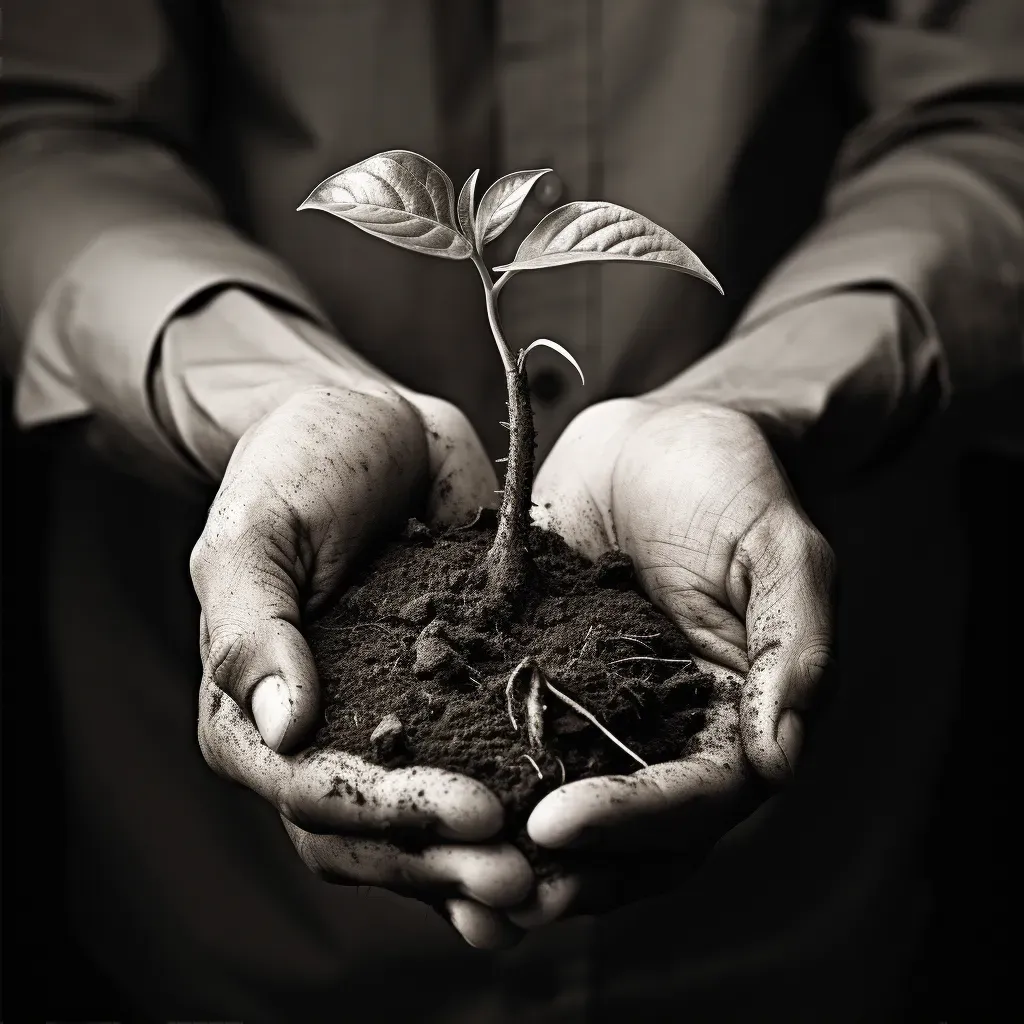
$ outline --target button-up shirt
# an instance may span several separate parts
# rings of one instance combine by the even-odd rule
[[[587,371],[585,390],[543,349],[530,364],[541,452],[584,405],[601,397],[642,392],[678,378],[683,389],[742,407],[789,409],[809,424],[840,408],[849,432],[895,418],[917,402],[985,385],[1022,364],[1021,300],[1024,259],[1024,12],[1014,0],[855,2],[816,0],[290,0],[173,3],[156,0],[23,0],[4,4],[4,102],[0,140],[0,282],[8,363],[17,376],[17,413],[24,426],[86,415],[116,427],[171,465],[203,465],[188,404],[178,406],[173,440],[153,408],[152,371],[164,344],[175,391],[215,419],[244,392],[350,348],[405,385],[452,399],[466,411],[492,450],[502,443],[503,382],[472,268],[394,248],[321,214],[295,209],[326,176],[375,152],[401,147],[431,157],[459,184],[478,166],[484,180],[520,168],[550,167],[515,224],[487,253],[491,266],[509,261],[522,237],[552,206],[576,199],[605,199],[643,212],[688,244],[723,285],[725,298],[698,281],[644,266],[572,267],[517,276],[501,296],[506,333],[515,347],[544,336],[567,345]],[[508,997],[562,992],[564,1020],[587,982],[588,925],[555,933],[529,967],[509,969]],[[892,329],[879,334],[828,321],[829,296],[872,289],[893,300]],[[118,574],[136,557],[75,521],[94,573]],[[666,960],[673,936],[636,934],[618,961]],[[673,967],[679,988],[725,963],[714,949],[688,972]]]
[[[491,447],[499,446],[503,383],[472,270],[393,248],[324,216],[294,211],[319,180],[375,151],[404,147],[431,157],[459,184],[478,165],[486,177],[520,168],[551,166],[516,223],[487,253],[492,266],[507,261],[526,232],[556,203],[597,197],[638,209],[687,242],[723,284],[725,299],[699,282],[640,266],[576,267],[518,276],[501,300],[511,343],[551,336],[571,349],[588,372],[585,390],[563,376],[554,353],[539,351],[531,362],[540,448],[545,451],[571,417],[595,398],[642,391],[664,382],[722,343],[835,290],[884,286],[912,308],[918,329],[865,338],[854,328],[762,332],[713,362],[712,390],[727,401],[799,406],[813,420],[838,403],[855,425],[857,406],[888,416],[938,380],[944,388],[983,382],[1021,364],[1020,309],[1024,260],[1021,15],[1013,2],[896,3],[889,18],[869,17],[871,4],[789,0],[548,0],[342,3],[254,0],[217,6],[115,0],[89,5],[37,0],[7,8],[4,78],[8,91],[0,156],[0,284],[20,369],[17,412],[26,425],[93,412],[125,426],[155,452],[168,448],[152,408],[148,378],[160,334],[195,296],[232,284],[305,313],[402,383],[450,398],[465,409]],[[193,395],[231,386],[206,367],[188,389]],[[281,364],[305,358],[279,336],[275,356]],[[218,364],[207,337],[191,346]]]

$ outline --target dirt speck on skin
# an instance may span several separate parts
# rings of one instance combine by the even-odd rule
[[[506,693],[510,675],[525,656],[531,658],[556,688],[577,702],[649,764],[685,757],[703,728],[713,685],[690,661],[686,638],[639,592],[628,557],[611,553],[592,564],[571,550],[557,535],[532,527],[529,542],[537,572],[516,601],[502,604],[487,599],[485,558],[494,534],[494,516],[484,512],[471,527],[437,532],[412,519],[401,537],[382,547],[328,612],[306,630],[324,689],[324,721],[313,742],[318,746],[342,749],[388,768],[421,765],[457,771],[485,783],[502,801],[506,810],[506,835],[523,849],[541,872],[554,862],[527,839],[524,823],[540,798],[565,780],[633,772],[640,766],[589,721],[544,689],[541,748],[529,744],[525,719],[529,671],[519,673],[513,689],[513,729]]]

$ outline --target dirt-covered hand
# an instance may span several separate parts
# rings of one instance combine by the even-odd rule
[[[411,513],[436,522],[457,521],[493,499],[494,473],[468,421],[449,404],[368,381],[364,387],[317,387],[301,391],[248,430],[234,450],[190,565],[201,608],[201,648],[203,667],[198,739],[207,762],[218,772],[258,793],[277,807],[302,858],[316,872],[335,881],[383,886],[438,902],[450,899],[454,924],[470,919],[469,941],[486,942],[487,906],[505,906],[520,900],[533,881],[523,855],[508,845],[480,844],[501,829],[502,809],[496,797],[481,784],[457,774],[422,767],[387,771],[335,750],[300,750],[321,714],[317,672],[300,624],[333,594],[362,547]],[[401,830],[420,836],[418,845],[396,842]]]
[[[610,862],[593,878],[560,879],[542,890],[540,904],[520,919],[536,924],[568,908],[630,898],[638,881],[677,880],[685,863],[699,859],[728,829],[753,810],[767,786],[790,777],[804,736],[801,713],[808,706],[828,660],[831,638],[833,557],[828,544],[803,513],[764,434],[751,418],[726,408],[698,403],[659,405],[646,400],[624,399],[598,404],[576,418],[540,471],[535,490],[535,520],[561,533],[570,544],[593,558],[616,546],[631,556],[645,592],[685,631],[701,668],[717,683],[706,726],[684,760],[654,765],[628,776],[607,776],[571,782],[540,801],[529,821],[530,836],[541,845],[555,848],[577,843],[628,852],[628,861]]]

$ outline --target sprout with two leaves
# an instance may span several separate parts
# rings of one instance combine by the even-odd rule
[[[534,460],[535,434],[525,367],[526,356],[537,346],[548,346],[566,358],[583,378],[583,373],[573,356],[556,342],[541,338],[514,354],[503,334],[497,306],[499,294],[516,273],[577,263],[598,262],[646,262],[700,278],[722,291],[717,281],[683,242],[649,219],[627,208],[602,201],[571,202],[550,212],[526,236],[511,263],[493,269],[501,275],[494,280],[483,259],[483,250],[512,224],[533,187],[550,169],[519,171],[503,176],[489,187],[476,205],[475,191],[479,170],[466,181],[456,202],[452,182],[442,169],[426,158],[410,151],[392,150],[369,157],[325,179],[298,208],[324,210],[381,239],[426,255],[473,262],[483,283],[488,319],[505,372],[508,394],[510,444],[497,532],[489,553],[490,583],[505,593],[514,592],[524,579],[529,563],[527,539]]]

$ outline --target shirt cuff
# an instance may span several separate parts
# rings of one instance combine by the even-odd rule
[[[1024,227],[1019,213],[998,192],[953,161],[932,153],[907,151],[892,156],[833,190],[827,217],[768,278],[746,310],[735,331],[741,334],[812,298],[853,287],[882,286],[901,295],[919,322],[922,336],[915,364],[937,367],[944,396],[997,383],[1008,368],[1024,366],[1020,321],[1024,276]]]
[[[88,413],[111,422],[143,448],[180,468],[183,457],[157,421],[149,396],[149,377],[154,354],[165,325],[192,299],[215,286],[235,283],[272,295],[306,312],[312,320],[325,324],[328,320],[296,278],[278,261],[222,224],[177,218],[128,226],[104,234],[79,255],[51,288],[30,325],[16,387],[14,413],[19,424],[27,428]]]
[[[889,440],[936,409],[941,400],[940,364],[934,348],[909,306],[890,288],[856,287],[816,294],[800,302],[792,301],[753,322],[650,397],[658,401],[706,401],[749,414],[762,426],[782,460],[792,471],[826,470],[829,475],[850,472],[876,456]]]
[[[325,385],[359,387],[368,381],[388,385],[394,383],[323,327],[302,314],[266,302],[243,288],[228,288],[199,307],[174,318],[167,327],[161,347],[160,371],[171,431],[191,461],[213,480],[219,480],[238,440],[246,430],[301,389]]]

